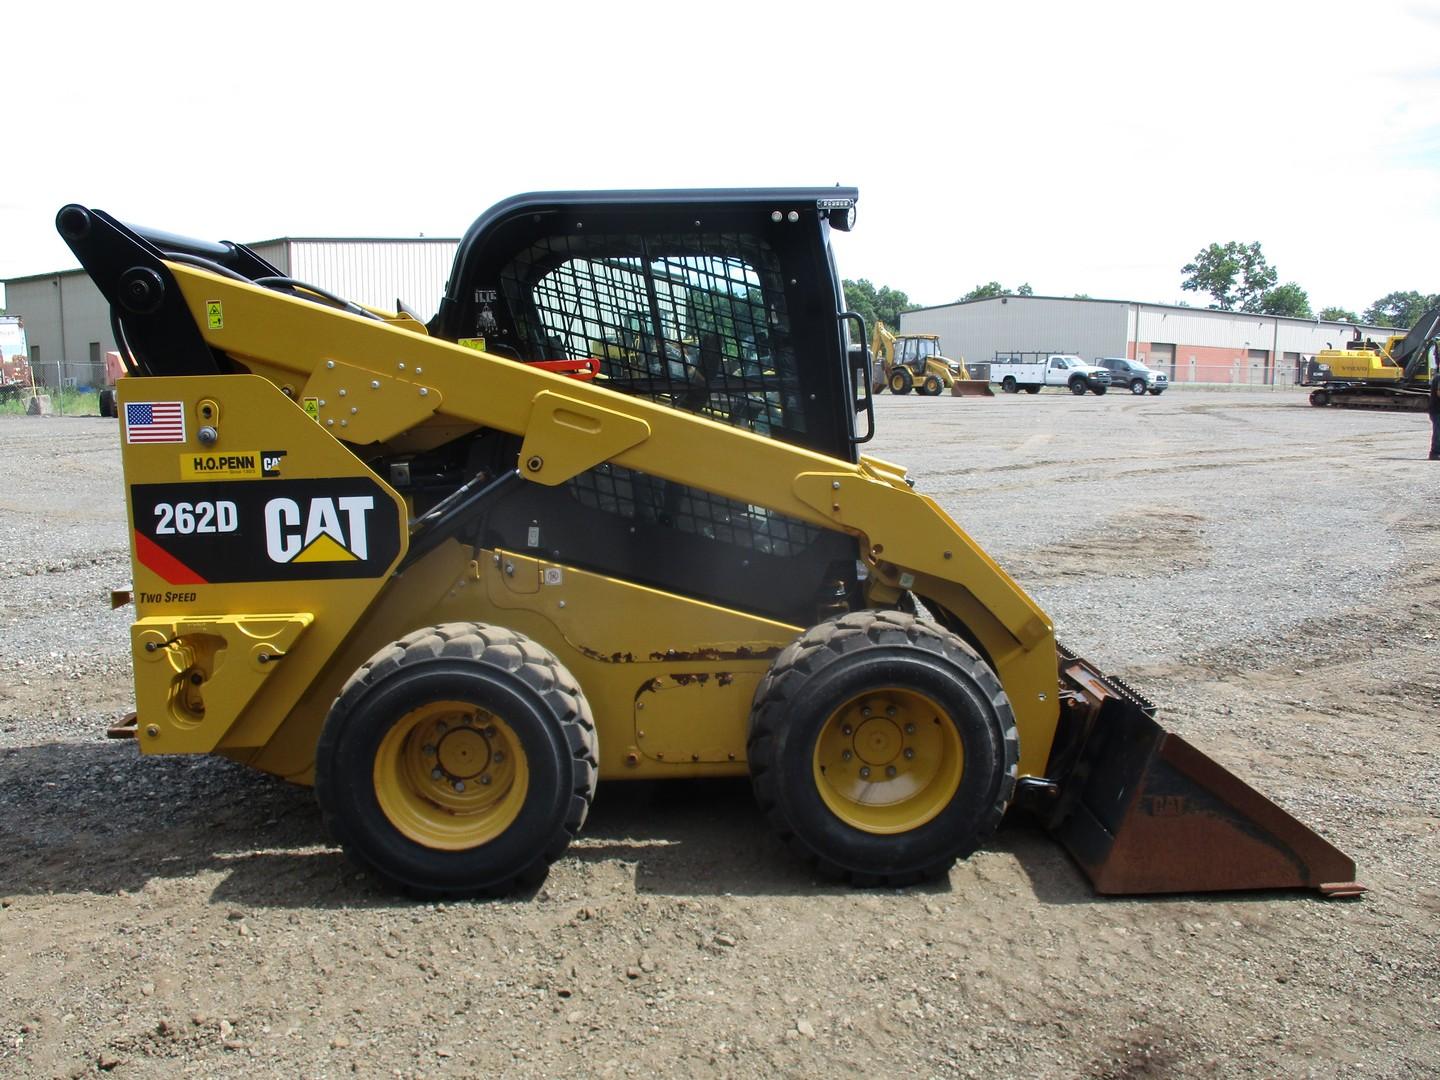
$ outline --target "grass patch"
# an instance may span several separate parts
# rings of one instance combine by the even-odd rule
[[[50,395],[53,415],[77,416],[84,415],[99,416],[98,390],[79,391],[68,388],[62,391],[40,387],[36,392]],[[18,398],[0,402],[0,415],[25,415],[30,393],[27,389]]]

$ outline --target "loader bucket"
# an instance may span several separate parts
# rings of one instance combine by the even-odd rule
[[[1365,888],[1355,883],[1355,863],[1302,823],[1181,738],[1166,731],[1135,703],[1114,698],[1105,701],[1069,783],[1079,785],[1060,796],[1069,809],[1052,829],[1101,894],[1147,894],[1295,888],[1314,888],[1329,896],[1356,896]]]
[[[994,396],[994,391],[987,380],[977,379],[964,380],[955,378],[951,390],[951,396]]]

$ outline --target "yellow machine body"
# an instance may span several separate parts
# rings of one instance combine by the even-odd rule
[[[320,726],[344,679],[399,628],[456,620],[495,621],[522,631],[552,650],[578,677],[596,714],[603,778],[744,774],[750,699],[770,660],[803,629],[509,552],[479,552],[448,543],[396,576],[404,550],[405,501],[336,439],[417,449],[481,425],[523,435],[521,476],[551,486],[607,459],[664,478],[705,475],[712,490],[858,537],[870,564],[869,591],[879,602],[910,589],[960,616],[978,639],[1010,695],[1022,735],[1021,774],[1043,773],[1059,716],[1053,631],[1045,614],[933,501],[909,488],[898,468],[867,457],[854,466],[755,434],[384,323],[342,313],[176,263],[170,266],[210,344],[243,361],[253,374],[121,380],[119,402],[178,400],[187,414],[184,444],[124,444],[122,451],[131,515],[138,619],[134,633],[139,743],[146,752],[219,752],[297,781],[309,780]],[[385,494],[398,544],[389,563],[373,563],[364,577],[213,584],[144,555],[152,505],[137,506],[135,492],[163,486],[167,505],[226,502],[225,493],[252,489],[280,496],[287,482],[357,478]],[[184,650],[159,648],[184,620],[203,627],[213,658],[192,662]],[[254,627],[274,625],[294,638],[272,648],[284,657],[260,665],[252,656],[267,648]],[[275,476],[260,476],[259,454],[283,450]],[[212,330],[205,314],[219,309],[224,319]],[[209,446],[198,440],[206,426],[216,434]],[[243,664],[251,678],[228,675]]]
[[[1315,354],[1315,362],[1329,366],[1330,379],[1341,381],[1366,381],[1380,383],[1399,383],[1404,377],[1404,367],[1392,358],[1392,353],[1404,339],[1404,335],[1391,335],[1385,344],[1353,349],[1325,349]]]
[[[539,194],[500,203],[467,232],[436,318],[375,311],[287,277],[247,248],[137,230],[93,209],[64,207],[56,225],[109,301],[130,376],[119,381],[117,404],[133,573],[132,645],[137,714],[124,729],[145,753],[218,754],[315,789],[326,826],[354,860],[398,887],[423,896],[498,895],[536,886],[584,822],[598,780],[749,776],[761,808],[792,849],[822,874],[861,884],[902,885],[938,877],[987,840],[1014,801],[1034,807],[1103,892],[1153,892],[1307,886],[1349,894],[1355,866],[1340,852],[1155,722],[1153,705],[1058,645],[1048,616],[901,467],[857,450],[874,431],[873,387],[852,356],[828,231],[853,222],[853,188]],[[976,385],[931,335],[897,338],[876,326],[878,366],[928,393]],[[925,344],[925,366],[907,367],[896,341]]]

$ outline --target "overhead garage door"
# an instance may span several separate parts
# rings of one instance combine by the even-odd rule
[[[1173,383],[1176,377],[1175,360],[1175,343],[1151,343],[1149,356],[1146,362],[1148,366],[1155,370],[1165,372]]]

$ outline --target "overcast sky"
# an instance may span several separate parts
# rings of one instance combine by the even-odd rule
[[[0,187],[0,279],[76,265],[53,229],[56,209],[74,200],[156,228],[212,239],[257,240],[281,235],[456,236],[488,205],[522,190],[617,187],[855,185],[862,191],[856,232],[837,238],[841,274],[901,289],[919,304],[949,303],[979,282],[1029,283],[1038,294],[1207,303],[1180,290],[1180,267],[1211,241],[1260,241],[1272,267],[1307,290],[1314,308],[1337,304],[1358,311],[1391,290],[1440,292],[1440,3],[1230,3],[829,3],[465,3],[107,4],[88,15],[72,4],[15,0],[4,15],[6,121]]]

